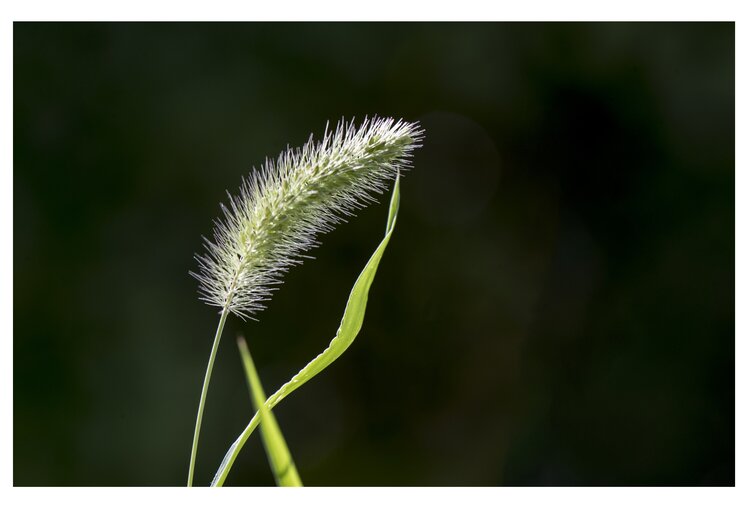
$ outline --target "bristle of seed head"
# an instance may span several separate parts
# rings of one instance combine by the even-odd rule
[[[372,117],[357,127],[354,123],[341,121],[332,132],[326,125],[323,137],[318,143],[311,138],[301,148],[287,149],[274,161],[266,159],[264,164],[244,179],[237,195],[228,194],[228,205],[221,204],[223,217],[215,221],[214,240],[204,239],[205,255],[196,256],[200,271],[191,273],[199,282],[201,299],[207,303],[232,312],[243,319],[253,318],[281,282],[282,275],[292,266],[301,262],[305,252],[317,245],[316,234],[329,231],[345,217],[374,200],[374,195],[382,193],[401,171],[410,168],[410,156],[422,139],[423,131],[418,124],[387,118]]]

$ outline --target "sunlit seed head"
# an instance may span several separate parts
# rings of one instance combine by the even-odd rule
[[[229,310],[242,318],[251,317],[262,308],[290,266],[300,263],[304,253],[317,244],[316,234],[329,231],[344,217],[373,201],[373,195],[383,192],[400,171],[410,167],[410,159],[413,149],[419,146],[423,133],[418,124],[387,118],[373,117],[356,127],[354,122],[341,122],[332,132],[326,127],[322,140],[316,142],[311,138],[302,148],[284,150],[275,161],[268,160],[243,181],[238,195],[228,195],[228,205],[220,204],[224,217],[215,221],[214,240],[205,240],[206,255],[196,256],[200,269],[198,273],[190,273],[199,281],[201,299],[212,305]]]

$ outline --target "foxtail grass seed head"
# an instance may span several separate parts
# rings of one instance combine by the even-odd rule
[[[221,204],[223,217],[215,222],[214,240],[205,240],[206,255],[196,257],[200,269],[198,273],[190,273],[199,281],[201,299],[210,304],[229,311],[244,319],[251,317],[260,310],[290,266],[300,263],[302,254],[317,245],[316,234],[330,231],[341,219],[373,201],[373,195],[382,193],[401,171],[409,167],[413,149],[419,147],[423,132],[417,123],[376,117],[365,121],[357,128],[354,123],[341,122],[333,132],[326,129],[322,140],[314,143],[312,136],[302,148],[284,150],[275,162],[268,160],[248,178],[244,178],[238,195],[228,194],[228,206]]]

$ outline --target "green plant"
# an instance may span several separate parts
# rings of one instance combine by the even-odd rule
[[[270,297],[273,287],[290,266],[301,263],[301,254],[316,245],[316,234],[328,231],[345,216],[373,201],[373,194],[385,191],[388,181],[395,180],[385,238],[372,257],[354,286],[338,333],[329,347],[267,401],[268,410],[338,357],[354,339],[362,323],[368,290],[395,223],[399,198],[398,180],[401,169],[408,167],[412,150],[418,146],[422,133],[416,123],[375,118],[357,127],[352,123],[341,123],[333,133],[326,130],[322,141],[315,143],[311,138],[302,148],[284,151],[275,162],[268,162],[249,178],[244,180],[238,197],[229,195],[229,207],[221,206],[225,217],[215,223],[214,241],[205,240],[206,254],[198,257],[200,272],[193,275],[199,280],[202,299],[222,310],[210,354],[199,403],[188,474],[188,486],[192,485],[203,413],[215,358],[227,317],[231,312],[243,319],[254,316]],[[217,486],[222,485],[238,452],[260,420],[257,414],[229,450],[213,482]]]
[[[238,339],[238,345],[244,367],[252,401],[262,421],[261,433],[267,456],[275,479],[278,486],[303,486],[284,438],[273,413],[266,404],[266,397],[245,339],[241,335]]]

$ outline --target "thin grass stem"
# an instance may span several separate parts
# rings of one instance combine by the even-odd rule
[[[212,347],[204,380],[197,414],[189,467],[187,487],[193,486],[194,471],[197,453],[198,444],[202,421],[208,389],[217,352],[224,326],[229,313],[229,308],[225,307],[222,311]]]

